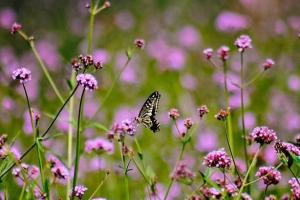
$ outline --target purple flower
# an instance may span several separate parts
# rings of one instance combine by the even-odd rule
[[[229,112],[228,111],[224,109],[220,109],[220,110],[215,116],[216,119],[222,121],[226,120],[227,116],[228,118]]]
[[[229,47],[225,46],[221,46],[217,51],[218,57],[223,61],[224,61],[228,60],[229,56],[229,49],[230,51]]]
[[[66,184],[66,183],[69,178],[69,173],[68,169],[64,166],[58,158],[52,155],[50,155],[47,160],[50,166],[51,172],[53,176],[54,182],[58,181],[57,182],[62,184]]]
[[[97,80],[95,79],[93,75],[89,74],[81,74],[77,75],[76,79],[78,84],[87,89],[92,91],[93,90],[97,89],[98,88],[97,84]]]
[[[196,148],[198,151],[202,151],[207,152],[212,150],[216,148],[218,141],[218,139],[215,133],[209,130],[205,132],[202,132],[199,134],[198,135],[197,141]]]
[[[298,179],[298,182],[295,178],[294,178],[290,179],[288,182],[290,185],[292,194],[293,200],[299,200],[300,198],[300,185],[298,183],[299,180],[300,182],[300,179]]]
[[[225,12],[220,13],[217,18],[215,22],[216,29],[222,32],[229,33],[237,32],[247,28],[249,25],[249,21],[247,17],[243,15],[241,15],[237,13],[228,11],[223,11]]]
[[[29,69],[25,68],[19,68],[15,70],[14,70],[12,74],[12,78],[15,80],[19,80],[20,83],[23,84],[31,80],[31,71]]]
[[[233,183],[228,183],[230,184],[226,184],[225,187],[226,192],[230,195],[229,196],[233,197],[237,195],[238,194],[238,190],[237,186]]]
[[[281,173],[273,167],[271,166],[264,166],[259,168],[255,176],[259,178],[263,177],[263,180],[264,184],[269,185],[274,184],[274,185],[278,184],[281,179]]]
[[[131,136],[134,136],[136,132],[136,126],[135,122],[127,119],[128,120],[123,120],[121,123],[121,129],[124,134],[127,134]]]
[[[45,200],[47,198],[46,194],[42,192],[40,188],[37,186],[35,186],[34,189],[33,193],[34,191],[34,196],[36,200]]]
[[[72,196],[73,195],[75,197],[79,198],[77,199],[82,199],[83,196],[88,189],[84,186],[80,185],[79,185],[75,186]]]
[[[85,143],[85,152],[89,153],[94,152],[100,153],[103,152],[107,152],[108,154],[112,154],[114,151],[114,147],[113,143],[110,142],[102,138],[94,138],[96,139],[87,140]]]
[[[241,197],[242,200],[252,200],[251,196],[249,194],[245,193],[243,193]]]
[[[180,116],[178,109],[174,108],[171,108],[169,112],[168,113],[169,117],[174,120],[178,119]]]
[[[269,144],[275,140],[277,139],[276,132],[274,130],[270,129],[269,128],[265,126],[260,126],[262,127],[256,127],[250,134],[250,138],[256,142],[262,145],[263,144]]]
[[[198,114],[200,117],[202,119],[204,115],[209,113],[209,110],[206,105],[202,105],[197,109],[198,113]]]
[[[188,25],[186,27],[185,25],[182,29],[178,31],[177,36],[179,44],[184,47],[189,48],[193,47],[198,46],[199,42],[199,36],[197,29],[195,27]]]
[[[184,121],[184,126],[188,129],[190,129],[193,125],[194,123],[191,118],[186,118]]]
[[[211,48],[207,48],[203,50],[203,54],[207,60],[210,60],[213,54],[213,49]]]
[[[4,8],[0,10],[0,26],[1,28],[10,29],[13,23],[15,22],[16,18],[16,14],[12,9],[8,8]]]
[[[272,59],[268,58],[268,60],[267,58],[263,64],[264,70],[268,70],[268,69],[272,68],[275,63]]]
[[[251,48],[252,48],[252,46],[251,42],[252,42],[251,38],[247,35],[241,35],[240,37],[236,39],[235,43],[234,43],[237,48],[238,48],[239,52],[244,52],[246,49]]]
[[[204,158],[203,164],[209,167],[226,168],[230,168],[231,163],[231,159],[228,155],[224,150],[223,148],[216,151],[209,152]]]
[[[290,77],[289,75],[288,82],[288,88],[293,91],[299,91],[300,89],[300,79],[299,77],[295,75],[291,75]]]
[[[279,141],[281,140],[277,140],[274,145],[274,147],[277,153],[284,153],[287,157],[291,153],[297,156],[300,156],[300,148],[290,143]]]
[[[206,187],[203,187],[200,189],[202,194],[203,194],[204,197],[210,199],[210,198],[215,199],[220,199],[222,195],[222,193],[215,188],[209,188],[205,186]]]
[[[140,49],[144,49],[145,43],[146,42],[142,39],[135,39],[134,42],[135,46]]]
[[[20,30],[22,29],[22,25],[18,23],[15,22],[12,26],[11,29],[11,34],[15,34],[16,33]]]
[[[187,166],[184,162],[180,162],[175,168],[174,172],[172,174],[172,179],[173,179],[177,181],[183,181],[183,182],[188,184],[192,182],[195,176],[195,175]]]

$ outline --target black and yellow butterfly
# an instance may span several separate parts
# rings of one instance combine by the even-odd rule
[[[156,131],[157,133],[160,129],[159,128],[160,125],[156,118],[156,116],[158,108],[159,101],[161,96],[159,92],[157,91],[155,91],[149,96],[143,105],[138,115],[138,117],[136,117],[136,120],[138,124],[142,124],[147,128],[148,128],[155,133]]]

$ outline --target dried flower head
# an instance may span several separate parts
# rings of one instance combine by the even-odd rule
[[[220,149],[216,151],[209,152],[204,158],[203,164],[207,166],[208,167],[227,168],[230,168],[231,163],[231,159],[228,155],[224,150],[225,149]]]
[[[300,148],[296,146],[293,144],[287,142],[283,142],[279,140],[277,140],[274,145],[274,147],[277,153],[282,153],[286,155],[287,156],[289,156],[290,153],[296,155],[296,156],[300,156]]]
[[[170,109],[170,111],[168,113],[169,117],[174,120],[178,119],[180,116],[178,109],[174,108]]]
[[[207,60],[210,60],[212,58],[213,54],[213,49],[211,48],[207,48],[203,50],[203,54]]]
[[[273,167],[271,166],[264,166],[259,168],[255,176],[257,176],[259,178],[263,177],[263,180],[264,184],[269,185],[274,184],[274,185],[278,184],[281,179],[281,173]]]
[[[143,49],[145,45],[145,41],[142,39],[135,39],[134,42],[135,46],[140,49]]]
[[[103,65],[101,61],[94,61],[94,66],[96,70],[99,70],[103,68]]]
[[[173,179],[180,182],[184,182],[184,183],[188,184],[192,183],[193,179],[194,179],[195,175],[187,166],[185,163],[181,162],[175,167],[174,173],[173,171],[172,175],[172,179]]]
[[[12,74],[12,78],[15,80],[19,80],[20,83],[23,84],[31,80],[31,71],[29,69],[25,68],[19,68],[15,70],[14,70]]]
[[[184,121],[184,126],[188,129],[190,129],[193,125],[194,123],[191,118],[186,118]]]
[[[275,63],[272,59],[268,58],[268,60],[267,58],[263,64],[264,70],[268,70],[268,69],[272,68]]]
[[[226,120],[227,116],[228,118],[229,112],[227,110],[223,109],[221,109],[215,116],[216,119],[219,120],[223,121]]]
[[[16,22],[12,25],[11,30],[11,34],[15,34],[16,33],[20,30],[22,29],[22,25]]]
[[[105,8],[107,8],[111,7],[111,5],[110,1],[108,1],[106,0],[103,5],[104,5]]]
[[[292,199],[295,200],[299,200],[300,198],[300,186],[298,182],[299,180],[300,182],[300,180],[299,178],[297,182],[296,178],[293,178],[289,180],[288,183],[290,184],[292,195]]]
[[[200,117],[202,119],[204,115],[209,113],[209,110],[206,105],[201,105],[200,108],[197,109],[198,113],[198,114]]]
[[[229,49],[230,51],[229,47],[225,46],[221,46],[217,51],[218,57],[223,61],[224,61],[228,60],[229,56]]]
[[[82,68],[81,65],[80,61],[76,58],[73,58],[71,62],[72,68],[76,71],[78,71]]]
[[[78,199],[82,199],[83,197],[83,196],[88,189],[84,186],[81,185],[77,185],[77,187],[76,185],[72,194],[73,197],[77,197]]]
[[[252,43],[251,45],[252,41],[251,38],[247,35],[241,35],[240,37],[236,39],[235,43],[234,43],[237,48],[238,48],[239,52],[244,52],[246,49],[251,48],[252,48]]]
[[[92,91],[98,88],[97,81],[94,77],[93,75],[89,74],[81,74],[77,75],[76,79],[78,84],[80,85],[86,89]]]
[[[2,148],[6,142],[7,140],[7,134],[2,134],[0,137],[0,149],[2,149]]]
[[[269,144],[277,139],[276,132],[273,130],[265,126],[260,126],[262,127],[257,127],[250,133],[250,137],[256,142],[262,145],[263,144]]]

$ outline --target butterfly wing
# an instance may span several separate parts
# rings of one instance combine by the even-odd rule
[[[143,105],[140,111],[138,116],[141,120],[141,122],[145,127],[149,128],[154,132],[160,131],[159,130],[159,124],[155,117],[158,109],[159,100],[161,95],[160,95],[158,91],[155,91],[149,96]]]

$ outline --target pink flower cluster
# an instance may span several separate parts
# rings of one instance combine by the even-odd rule
[[[140,49],[143,49],[145,45],[145,41],[142,39],[135,39],[134,42],[135,46]]]
[[[211,48],[207,48],[203,50],[203,54],[207,60],[210,60],[213,54],[213,49]]]
[[[281,173],[273,167],[271,166],[264,166],[259,168],[255,176],[259,177],[259,178],[263,177],[263,180],[264,184],[269,185],[274,184],[274,185],[278,184],[281,179]]]
[[[180,116],[178,109],[174,108],[171,108],[169,112],[168,113],[169,117],[174,120],[178,119]]]
[[[269,144],[277,139],[276,132],[273,130],[265,126],[260,126],[262,127],[256,127],[250,134],[250,138],[256,142],[262,145],[263,144]]]
[[[240,37],[236,39],[235,43],[234,43],[237,48],[238,48],[239,52],[244,52],[246,49],[251,48],[252,48],[252,43],[251,45],[252,41],[251,38],[247,35],[241,35]]]
[[[172,179],[176,180],[177,181],[182,181],[190,183],[192,182],[195,176],[195,174],[189,169],[185,163],[182,162],[178,164],[177,165],[175,168],[174,172],[172,174]]]
[[[263,64],[264,70],[268,70],[268,69],[272,68],[275,63],[272,59],[268,58],[268,60],[267,58]]]
[[[221,46],[217,51],[218,56],[222,61],[226,61],[229,57],[229,49],[230,51],[229,47],[225,46]]]
[[[15,70],[14,70],[12,74],[12,78],[15,80],[19,80],[20,83],[23,84],[31,80],[31,71],[29,69],[25,68],[19,68]]]
[[[287,142],[283,142],[279,140],[275,142],[274,147],[277,153],[284,153],[285,155],[289,155],[287,154],[291,153],[297,156],[300,156],[300,151],[299,147],[296,146],[292,144]]]
[[[77,185],[77,187],[76,185],[72,194],[73,196],[79,198],[77,199],[82,199],[83,197],[83,196],[88,189],[84,186],[80,185]]]
[[[230,157],[228,155],[224,150],[225,149],[220,149],[220,150],[209,152],[204,158],[203,164],[207,166],[207,167],[211,167],[224,168],[230,168],[231,162],[232,162]]]
[[[94,77],[93,75],[89,74],[81,74],[77,75],[76,79],[78,84],[85,88],[86,89],[90,90],[91,91],[92,91],[98,88],[97,81]]]
[[[12,26],[11,29],[11,33],[14,34],[18,32],[18,31],[22,29],[22,25],[18,23],[15,22]]]
[[[21,163],[20,167],[17,167],[13,168],[12,173],[12,174],[16,179],[17,183],[20,185],[22,185],[24,180],[27,179],[33,180],[37,178],[38,177],[40,172],[38,167],[34,165],[30,165],[23,163]]]
[[[50,166],[51,172],[53,176],[54,181],[56,181],[62,184],[66,184],[66,183],[69,178],[69,172],[68,170],[62,163],[58,158],[52,155],[51,154],[48,158],[48,162]]]
[[[213,188],[203,187],[202,189],[201,187],[201,192],[205,198],[211,199],[209,198],[216,199],[220,199],[222,195],[222,193],[215,188]]]
[[[121,123],[121,129],[124,134],[127,134],[131,136],[134,136],[136,132],[136,125],[133,121],[126,119],[128,120],[123,120]]]
[[[209,113],[209,110],[206,105],[203,105],[201,106],[197,109],[198,113],[198,114],[200,117],[202,119],[204,115]]]
[[[299,200],[300,198],[300,184],[299,186],[298,181],[300,181],[300,180],[299,178],[297,182],[296,178],[293,178],[288,181],[288,182],[290,185],[292,194],[293,200]]]
[[[107,154],[112,154],[114,151],[114,147],[113,143],[110,142],[102,138],[94,138],[96,139],[87,140],[85,143],[85,152],[89,153],[94,152],[100,153],[105,152],[109,153]]]

